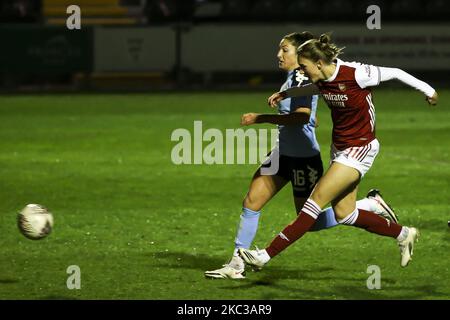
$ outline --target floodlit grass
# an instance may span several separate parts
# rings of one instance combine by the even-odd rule
[[[242,202],[256,165],[174,165],[171,160],[171,133],[177,128],[193,129],[193,120],[203,120],[203,128],[238,128],[241,114],[247,112],[272,112],[265,104],[268,93],[231,93],[128,95],[94,95],[12,96],[0,97],[0,230],[1,236],[0,299],[446,299],[450,297],[449,265],[450,233],[447,223],[450,218],[450,127],[449,91],[440,91],[440,107],[429,108],[420,94],[411,90],[377,90],[374,98],[377,109],[377,134],[382,147],[374,166],[361,183],[359,195],[363,197],[369,188],[377,187],[397,210],[401,223],[418,227],[423,232],[411,265],[404,269],[400,268],[398,247],[393,239],[380,237],[354,228],[341,226],[330,230],[308,234],[274,260],[261,273],[248,272],[245,281],[206,280],[202,272],[220,267],[230,257]],[[256,245],[263,248],[296,215],[289,185],[263,209]],[[40,203],[51,209],[55,218],[55,229],[48,238],[38,241],[28,240],[18,232],[15,213],[28,203]],[[325,167],[328,163],[331,125],[328,109],[321,100],[318,115],[321,122],[317,132]],[[81,269],[81,290],[69,290],[66,286],[69,265],[78,265]],[[381,290],[367,290],[368,265],[378,265],[381,270]]]

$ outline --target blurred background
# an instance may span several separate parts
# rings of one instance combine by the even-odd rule
[[[446,85],[450,68],[450,7],[445,0],[323,0],[52,0],[1,0],[0,5],[0,33],[3,41],[0,64],[0,92],[107,91],[127,91],[231,89],[267,89],[280,84],[285,76],[277,68],[276,52],[281,37],[291,32],[309,30],[316,34],[332,31],[335,43],[346,48],[342,59],[403,68],[426,80],[433,79],[432,84]],[[81,8],[81,30],[70,30],[66,27],[67,7],[74,4]],[[370,4],[377,4],[381,10],[381,29],[369,30],[366,23],[370,15],[366,11]]]

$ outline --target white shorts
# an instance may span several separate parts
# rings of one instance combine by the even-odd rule
[[[377,139],[375,139],[368,144],[364,146],[358,147],[351,147],[341,151],[336,149],[333,144],[331,147],[330,163],[337,162],[356,169],[360,172],[362,178],[368,171],[371,167],[379,151],[380,145]]]

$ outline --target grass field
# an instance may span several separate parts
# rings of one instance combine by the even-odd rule
[[[381,144],[381,151],[372,169],[362,182],[359,193],[361,197],[372,187],[379,187],[387,200],[396,208],[402,223],[418,227],[422,233],[411,264],[405,269],[400,268],[398,248],[392,239],[378,237],[355,228],[341,227],[307,235],[273,261],[261,273],[248,272],[245,281],[206,280],[202,272],[222,266],[230,256],[242,201],[256,165],[174,165],[171,161],[171,150],[176,143],[169,139],[175,128],[193,129],[193,120],[202,120],[204,128],[237,128],[243,112],[270,112],[265,103],[268,93],[219,93],[195,94],[111,95],[0,96],[0,221],[1,247],[0,270],[0,299],[450,299],[450,233],[447,223],[450,217],[450,92],[441,90],[439,108],[429,108],[420,94],[409,90],[377,90],[374,97],[377,110],[377,134]],[[55,215],[55,229],[49,237],[40,241],[29,241],[19,233],[16,224],[16,212],[28,203],[40,203],[50,208]],[[263,211],[255,244],[263,248],[295,215],[289,185]],[[331,129],[328,109],[321,100],[319,110],[320,126],[317,130],[323,159],[327,164]],[[381,272],[381,290],[368,290],[366,285],[368,265],[379,265]],[[81,290],[68,290],[66,268],[77,264],[81,270]]]

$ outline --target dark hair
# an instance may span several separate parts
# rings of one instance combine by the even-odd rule
[[[297,48],[304,43],[309,40],[314,39],[314,35],[310,32],[309,31],[305,31],[300,33],[296,32],[285,35],[283,38],[284,39],[288,41],[294,46]]]
[[[323,34],[317,39],[312,39],[307,41],[298,47],[297,52],[298,55],[306,58],[311,60],[315,62],[322,60],[328,64],[332,63],[334,59],[336,59],[338,55],[342,53],[344,48],[338,48],[335,44],[331,43],[331,38],[330,34]]]

